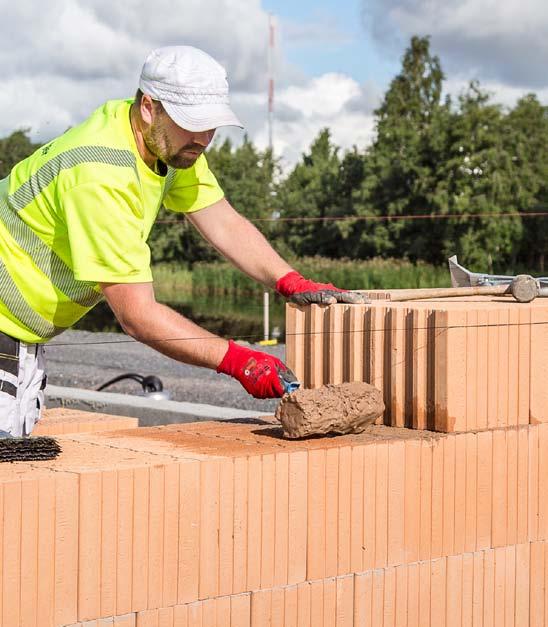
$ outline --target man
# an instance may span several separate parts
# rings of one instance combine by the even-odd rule
[[[104,297],[127,334],[176,360],[213,369],[238,379],[249,394],[259,398],[281,397],[285,382],[295,381],[293,373],[276,357],[243,347],[207,332],[155,299],[150,266],[150,252],[146,241],[161,205],[184,214],[220,253],[251,277],[299,303],[359,302],[360,297],[329,285],[307,281],[278,256],[255,227],[232,208],[207,165],[204,152],[219,126],[241,125],[228,103],[228,85],[224,69],[204,51],[185,46],[160,48],[150,53],[143,67],[135,101],[109,101],[87,119],[15,166],[0,186],[0,429],[16,436],[29,434],[40,415],[45,384],[43,344],[76,322]]]

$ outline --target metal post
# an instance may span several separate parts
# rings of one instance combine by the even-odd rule
[[[269,292],[265,290],[263,298],[263,323],[264,337],[264,341],[269,341]]]

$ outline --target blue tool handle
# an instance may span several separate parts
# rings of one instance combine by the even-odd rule
[[[282,380],[282,384],[284,388],[285,393],[290,393],[295,391],[300,388],[300,382],[296,381],[290,382]]]

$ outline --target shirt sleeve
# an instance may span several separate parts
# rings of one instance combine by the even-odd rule
[[[164,198],[164,206],[171,211],[185,213],[194,212],[216,203],[224,197],[224,193],[214,175],[210,170],[205,156],[201,155],[192,168],[176,170],[173,181]]]
[[[85,183],[63,192],[61,200],[71,257],[71,263],[75,278],[83,281],[121,283],[152,282],[150,266],[150,250],[144,237],[143,214],[129,190],[93,183]]]

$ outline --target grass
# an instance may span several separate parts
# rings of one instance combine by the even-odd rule
[[[445,267],[438,267],[422,263],[413,264],[409,261],[376,259],[362,261],[345,259],[341,260],[333,260],[319,257],[291,260],[290,263],[305,277],[322,282],[330,282],[337,286],[348,289],[381,289],[435,287],[450,286],[449,270]],[[227,263],[199,263],[194,265],[192,276],[192,287],[195,292],[208,293],[242,293],[262,290],[261,286]]]

